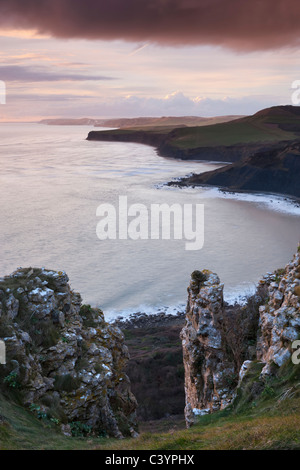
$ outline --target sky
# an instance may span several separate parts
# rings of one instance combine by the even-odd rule
[[[0,104],[0,121],[35,121],[43,118],[66,117],[78,118],[83,117],[99,118],[153,116],[180,116],[184,115],[205,116],[252,114],[265,107],[282,104],[291,104],[292,83],[300,79],[299,61],[300,55],[300,2],[295,0],[81,0],[0,0],[0,95],[6,88],[6,104]]]

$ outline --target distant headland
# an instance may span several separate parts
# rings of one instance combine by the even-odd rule
[[[210,172],[185,178],[180,181],[170,182],[169,185],[186,186],[204,186],[211,185],[221,187],[233,191],[254,191],[275,193],[300,198],[299,176],[300,172],[300,107],[287,105],[268,108],[258,112],[252,116],[238,118],[212,124],[179,127],[174,125],[163,126],[153,125],[130,127],[104,131],[90,131],[87,140],[98,141],[129,142],[154,146],[160,156],[185,160],[198,160],[231,163],[232,165]]]

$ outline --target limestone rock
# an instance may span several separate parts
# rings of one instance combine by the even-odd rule
[[[267,378],[290,360],[292,353],[292,342],[300,338],[300,266],[300,249],[284,270],[266,274],[260,282],[257,289],[255,309],[249,310],[254,312],[252,321],[248,322],[249,312],[242,306],[237,306],[231,315],[228,306],[224,307],[223,296],[223,287],[217,275],[206,270],[193,272],[188,291],[188,299],[186,315],[186,323],[181,334],[185,372],[185,386],[186,404],[185,411],[186,423],[189,428],[194,422],[196,417],[222,409],[233,401],[240,386],[251,368],[254,361],[261,364],[260,387]],[[259,292],[265,292],[261,298]],[[238,354],[234,355],[234,349]]]
[[[17,388],[24,405],[34,410],[39,409],[47,419],[58,422],[63,433],[70,436],[72,429],[98,435],[106,434],[118,438],[135,435],[137,428],[135,411],[137,406],[135,398],[131,393],[129,379],[124,372],[129,358],[128,350],[124,343],[124,336],[119,329],[106,323],[102,311],[88,306],[82,306],[80,295],[72,291],[68,283],[68,276],[62,272],[58,273],[44,269],[20,269],[10,276],[0,280],[0,312],[0,337],[4,339],[7,353],[7,365],[1,369],[0,388],[12,385]]]
[[[223,311],[223,287],[217,275],[209,271],[197,271],[192,274],[191,282],[188,291],[188,302],[186,316],[186,324],[181,333],[185,371],[185,387],[186,401],[185,414],[187,426],[191,426],[196,416],[225,408],[230,402],[232,398],[232,391],[228,379],[234,372],[234,364],[224,353],[222,346],[221,324]]]
[[[300,335],[300,298],[295,292],[295,287],[300,286],[300,281],[299,277],[300,269],[300,253],[298,251],[292,260],[280,274],[276,273],[265,277],[261,284],[264,284],[268,289],[268,295],[269,299],[268,303],[260,308],[260,327],[258,336],[257,353],[257,358],[266,364],[262,372],[262,376],[269,373],[270,368],[269,366],[272,362],[280,367],[290,359],[292,352],[292,344]],[[277,283],[274,283],[274,277],[280,277]]]

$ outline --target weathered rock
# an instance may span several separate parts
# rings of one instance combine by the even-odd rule
[[[187,426],[193,425],[195,416],[204,414],[224,408],[229,404],[232,398],[232,391],[228,379],[234,372],[234,364],[224,353],[222,346],[221,324],[223,311],[223,287],[217,275],[207,271],[201,272],[197,271],[192,274],[191,282],[188,291],[188,301],[186,317],[186,324],[181,333],[185,371],[185,387],[186,401],[185,414]]]
[[[299,249],[292,261],[282,270],[267,274],[259,283],[258,292],[263,292],[267,302],[257,295],[263,305],[257,306],[257,321],[247,322],[247,311],[241,305],[230,318],[228,307],[224,308],[223,295],[223,287],[217,275],[207,271],[194,271],[188,290],[188,301],[186,315],[186,324],[181,334],[185,367],[186,421],[188,427],[194,423],[195,417],[225,408],[235,398],[237,389],[244,380],[254,361],[263,364],[260,378],[262,382],[290,360],[292,353],[292,342],[300,338],[300,298],[297,291],[300,286],[300,254]],[[242,341],[246,343],[237,349],[240,359],[229,353],[230,347],[233,352],[232,343]],[[250,334],[254,334],[255,346],[246,344]],[[238,363],[240,368],[235,381],[236,370]],[[232,324],[225,325],[228,317]],[[243,357],[243,362],[238,361]]]
[[[268,289],[268,294],[269,300],[267,305],[260,307],[260,327],[257,346],[257,359],[266,364],[262,372],[262,376],[269,374],[271,362],[280,367],[290,359],[292,352],[292,344],[300,335],[300,299],[295,292],[295,287],[300,286],[300,280],[298,277],[300,270],[300,253],[298,251],[291,262],[279,273],[265,277],[261,284],[265,284]],[[277,283],[272,282],[274,277],[280,277]]]
[[[18,390],[25,406],[35,409],[38,407],[48,419],[53,419],[59,422],[64,434],[69,435],[73,427],[95,434],[105,434],[119,438],[125,435],[135,435],[137,427],[135,411],[137,406],[135,398],[131,393],[129,379],[124,372],[129,358],[123,335],[119,329],[106,323],[102,311],[81,305],[81,296],[70,289],[67,275],[43,269],[20,269],[10,276],[1,280],[0,287],[2,294],[0,298],[0,336],[4,338],[7,355],[7,365],[1,371],[0,388],[8,387],[13,384]]]

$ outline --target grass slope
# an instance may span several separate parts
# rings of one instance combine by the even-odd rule
[[[228,146],[239,144],[262,142],[275,142],[285,140],[293,140],[299,137],[300,125],[300,116],[292,106],[282,106],[268,109],[251,116],[225,123],[217,124],[210,126],[187,128],[181,129],[174,131],[169,141],[174,147],[178,147],[182,149],[191,149],[201,147]]]
[[[74,450],[115,450],[234,450],[300,450],[300,365],[294,365],[290,362],[277,370],[275,377],[264,383],[258,379],[263,365],[254,362],[241,387],[233,404],[225,410],[217,413],[199,418],[199,422],[190,429],[181,429],[172,418],[159,422],[156,430],[144,432],[136,439],[129,439],[119,440],[100,438],[71,438],[65,437],[58,433],[54,425],[37,419],[34,415],[12,402],[12,397],[8,400],[0,395],[0,450]]]
[[[300,132],[300,108],[292,106],[278,106],[260,111],[252,116],[232,120],[228,122],[218,123],[214,123],[217,121],[210,121],[209,125],[202,125],[179,127],[167,121],[162,125],[150,125],[142,127],[133,126],[129,128],[109,131],[103,131],[91,132],[88,139],[95,140],[138,142],[153,145],[159,148],[168,146],[168,156],[170,153],[170,149],[174,149],[176,156],[176,150],[186,151],[201,148],[228,147],[236,145],[263,143],[274,143],[282,141],[293,140],[299,138]]]
[[[137,439],[133,441],[127,440],[120,442],[110,442],[108,446],[98,446],[97,449],[132,450],[266,450],[300,450],[300,365],[294,365],[290,362],[278,370],[277,375],[272,379],[265,383],[258,380],[263,364],[254,363],[232,406],[220,412],[199,418],[199,423],[189,429],[176,431],[172,427],[168,432],[152,434],[148,432],[143,434]]]
[[[208,118],[193,116],[168,117],[150,118],[133,118],[115,119],[107,120],[101,124],[105,127],[132,128],[146,129],[149,128],[157,128],[161,127],[170,128],[189,126],[187,127],[200,126],[211,125],[223,122],[226,122],[243,117],[244,116],[239,116],[232,115],[228,116],[220,116]]]
[[[9,399],[0,394],[0,450],[87,450],[92,449],[99,445],[105,443],[105,439],[100,439],[93,438],[89,439],[77,438],[69,438],[64,436],[56,429],[55,425],[39,420],[34,414],[17,404],[17,399],[15,403],[10,396]]]

